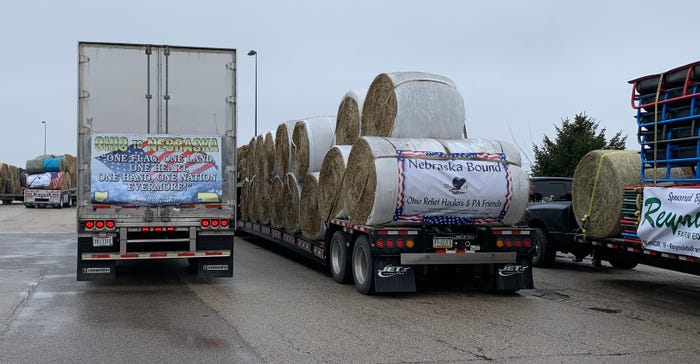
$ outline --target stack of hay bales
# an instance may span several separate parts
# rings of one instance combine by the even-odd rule
[[[21,179],[24,172],[19,168],[15,166],[8,164],[0,162],[0,194],[5,194],[16,195],[21,194],[22,190],[22,183]]]
[[[274,227],[282,226],[288,233],[300,233],[308,239],[322,239],[328,222],[335,218],[346,218],[357,224],[373,225],[423,223],[424,219],[437,216],[437,220],[424,220],[428,223],[462,223],[508,225],[520,220],[527,203],[529,180],[520,167],[520,153],[513,144],[494,140],[466,139],[465,114],[463,101],[453,82],[446,77],[416,72],[379,74],[369,88],[348,91],[340,101],[337,117],[320,117],[286,121],[277,126],[274,136],[274,167],[270,167],[269,150],[262,152],[261,137],[253,138],[246,153],[239,153],[240,163],[247,166],[242,178],[241,215],[265,221],[265,216],[254,217],[251,210],[259,211],[267,202],[268,218]],[[462,199],[489,196],[500,201],[498,209],[452,208],[441,211],[432,210],[418,211],[416,216],[403,217],[397,207],[404,180],[399,167],[409,162],[422,164],[460,164],[460,172],[429,174],[426,181],[410,180],[417,188],[429,191],[446,186],[445,180],[456,185],[448,193]],[[485,171],[503,188],[489,194],[490,184],[479,181],[478,174]],[[267,183],[268,202],[247,187],[251,180],[253,186]]]
[[[60,156],[50,155],[43,155],[26,161],[26,170],[27,174],[26,187],[30,189],[56,189],[65,190],[77,187],[77,158],[69,154]]]

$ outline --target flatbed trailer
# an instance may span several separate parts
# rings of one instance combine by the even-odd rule
[[[52,189],[30,189],[28,188],[24,190],[23,202],[26,208],[49,207],[59,208],[66,207],[70,207],[75,205],[77,197],[77,188],[72,188],[60,190]]]
[[[416,277],[429,275],[437,270],[444,270],[470,278],[480,291],[514,291],[534,288],[531,262],[535,247],[532,238],[532,230],[525,228],[482,226],[384,226],[374,227],[354,224],[342,219],[332,219],[329,223],[323,240],[309,240],[298,234],[292,234],[265,224],[242,220],[238,220],[237,229],[282,246],[330,268],[331,274],[337,283],[354,282],[356,289],[363,294],[397,292],[416,292]]]
[[[665,269],[672,270],[695,275],[700,275],[700,259],[691,256],[661,252],[644,248],[643,243],[638,239],[619,237],[621,238],[596,238],[586,237],[582,234],[578,234],[573,237],[576,242],[590,248],[593,253],[594,260],[602,259],[607,261],[606,257],[613,257],[624,258],[630,263],[647,265]]]
[[[0,202],[5,205],[10,205],[14,201],[23,201],[24,196],[22,193],[18,194],[6,193],[2,192],[1,194],[0,192]]]

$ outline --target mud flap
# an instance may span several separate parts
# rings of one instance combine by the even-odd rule
[[[233,258],[231,255],[230,257],[216,258],[203,258],[197,259],[197,273],[198,277],[233,277]]]
[[[384,261],[377,259],[374,265],[375,269],[374,276],[375,292],[379,293],[398,292],[416,292],[416,279],[415,268],[411,266],[401,266],[398,262]]]
[[[77,264],[77,280],[80,281],[102,280],[109,279],[114,279],[116,276],[116,262],[113,260],[83,260],[78,257]]]
[[[526,262],[520,262],[520,264],[512,264],[500,265],[497,267],[496,278],[496,289],[499,291],[516,291],[522,289],[533,289],[534,285],[531,264],[522,264]]]

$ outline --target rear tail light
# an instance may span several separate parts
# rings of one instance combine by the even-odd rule
[[[115,222],[111,220],[107,220],[105,226],[110,229],[111,229],[115,227]]]
[[[103,221],[96,221],[95,223],[95,227],[99,229],[103,228],[105,226],[105,222]]]
[[[404,246],[404,241],[402,240],[397,240],[396,244],[397,248],[403,248]]]
[[[208,220],[202,220],[201,222],[201,226],[206,228],[210,226],[210,221]]]
[[[529,239],[524,239],[524,245],[526,248],[530,248],[532,245],[531,240]]]
[[[387,248],[394,248],[395,243],[394,240],[388,239],[390,240],[387,240],[386,244]]]
[[[222,219],[220,222],[220,226],[223,227],[228,227],[229,225],[229,221],[226,219]]]
[[[380,240],[382,239],[378,240],[377,239],[376,244],[377,248],[384,248],[385,244],[384,240]]]
[[[505,246],[509,248],[513,246],[513,240],[509,238],[505,240]]]
[[[211,226],[214,227],[218,227],[219,225],[219,221],[215,219],[212,219],[211,222]]]
[[[522,242],[521,239],[515,239],[514,245],[516,246],[514,247],[520,248],[522,246]]]
[[[93,221],[86,221],[85,224],[85,228],[90,229],[94,228],[95,224]]]

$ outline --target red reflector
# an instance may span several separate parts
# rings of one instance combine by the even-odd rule
[[[93,254],[92,253],[91,258],[96,259],[108,259],[110,257],[109,254]]]
[[[394,248],[394,240],[389,239],[386,244],[387,246],[387,248]]]
[[[105,224],[104,221],[96,221],[95,226],[98,228],[103,228]]]
[[[206,252],[205,255],[210,256],[218,256],[224,254],[221,252],[215,251],[217,252]]]
[[[434,252],[436,253],[441,254],[446,254],[446,250],[444,249],[438,249]]]
[[[115,227],[115,222],[110,220],[106,222],[106,227],[111,229]]]
[[[514,243],[516,248],[517,246],[518,248],[522,246],[522,241],[520,239],[516,239]]]
[[[396,245],[399,248],[403,248],[404,246],[405,245],[403,240],[397,240]]]
[[[219,221],[216,219],[212,219],[211,222],[211,226],[213,227],[217,227],[219,225]]]
[[[159,232],[163,231],[163,228],[161,227],[155,227],[154,230],[155,232]]]
[[[381,240],[377,240],[376,243],[377,248],[384,248],[385,244],[384,240],[380,239]]]
[[[141,230],[142,232],[146,232],[150,231],[150,228],[146,227],[142,227]]]
[[[124,258],[135,258],[139,257],[139,254],[133,253],[129,253],[131,254],[122,254],[121,257]]]
[[[201,226],[204,227],[208,227],[210,225],[209,220],[202,220],[201,222]]]
[[[532,245],[531,240],[527,239],[525,239],[524,242],[524,246],[528,248],[530,248]]]
[[[167,253],[152,253],[151,252],[150,257],[167,257]]]
[[[94,222],[92,221],[87,221],[86,223],[85,221],[85,226],[87,229],[91,229],[94,228]]]
[[[506,247],[512,247],[513,245],[513,240],[511,239],[506,239],[505,244]]]
[[[222,219],[220,222],[220,226],[225,227],[227,227],[229,225],[229,221],[225,219]]]
[[[166,231],[175,231],[175,227],[166,227]]]
[[[195,253],[193,252],[182,252],[177,254],[179,255],[177,256],[195,256]]]

